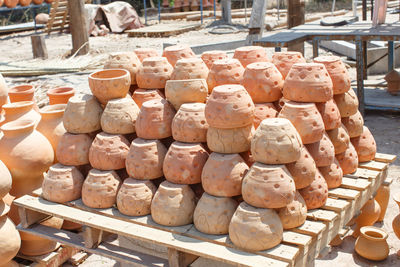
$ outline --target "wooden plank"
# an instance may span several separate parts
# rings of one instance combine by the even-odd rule
[[[372,161],[368,161],[370,162],[360,163],[359,166],[361,168],[363,168],[371,170],[381,171],[385,170],[388,166],[388,163],[382,162]]]
[[[79,251],[79,249],[74,248],[70,247],[62,246],[61,247],[57,249],[58,250],[43,255],[35,256],[30,256],[24,255],[19,253],[17,256],[19,258],[28,260],[34,262],[34,265],[37,266],[56,267],[60,266],[64,263],[71,257]]]
[[[352,174],[348,174],[344,176],[347,177],[360,178],[373,179],[378,179],[380,175],[380,172],[378,171],[361,168],[357,168],[356,172]]]
[[[335,189],[331,189],[328,191],[328,195],[331,197],[335,197],[340,198],[353,200],[359,197],[360,196],[360,192],[355,190],[343,188],[333,188]]]
[[[174,267],[185,267],[194,262],[198,257],[198,256],[182,252],[175,249],[169,248],[168,251],[168,256],[169,266]]]
[[[396,160],[397,156],[395,155],[380,153],[376,153],[375,158],[374,160],[379,162],[390,163],[394,162]]]
[[[341,187],[346,188],[352,189],[360,191],[368,190],[366,189],[371,186],[371,182],[365,179],[355,179],[347,177],[343,177],[342,179],[342,183]]]
[[[171,24],[159,25],[159,24],[146,27],[137,29],[129,30],[124,32],[128,33],[128,37],[166,37],[174,35],[177,35],[182,33],[199,29],[202,25],[199,23],[196,23],[192,24]]]

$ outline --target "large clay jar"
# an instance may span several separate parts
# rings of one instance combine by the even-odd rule
[[[329,166],[334,160],[335,156],[335,150],[333,145],[329,137],[325,132],[323,136],[320,141],[313,143],[305,145],[312,156],[315,162],[317,167]]]
[[[215,152],[224,153],[239,153],[244,152],[250,150],[251,142],[254,132],[254,125],[249,125],[247,126],[238,128],[226,129],[222,129],[211,127],[208,128],[207,135],[207,145],[210,150]]]
[[[251,152],[255,161],[261,162],[267,164],[284,164],[297,161],[300,157],[302,144],[301,139],[294,126],[289,120],[282,118],[272,118],[270,119],[263,120],[257,130],[256,130],[251,142]]]
[[[116,202],[116,197],[120,186],[121,180],[115,171],[103,171],[95,169],[91,169],[89,173],[84,182],[82,188],[82,200],[85,205],[92,208],[111,208]]]
[[[369,260],[378,261],[383,261],[388,257],[390,250],[389,246],[387,242],[388,234],[382,229],[376,227],[370,226],[365,226],[360,229],[361,235],[357,239],[355,245],[355,250],[360,256]]]
[[[248,250],[259,251],[268,249],[277,246],[282,241],[283,235],[283,226],[277,213],[272,209],[264,209],[253,207],[243,201],[238,207],[232,217],[229,227],[229,236],[231,240],[237,247]]]
[[[383,182],[381,186],[378,189],[375,198],[376,202],[377,201],[381,208],[381,212],[379,217],[377,221],[379,222],[383,221],[385,216],[389,201],[390,193],[390,184],[385,182]]]
[[[254,111],[255,107],[251,98],[243,86],[239,85],[230,84],[215,87],[206,104],[205,111],[206,120],[211,127],[226,129],[242,127],[249,125],[253,123]]]
[[[349,74],[344,64],[340,58],[336,56],[319,56],[321,57],[314,58],[314,62],[324,64],[332,80],[333,86],[333,95],[340,94],[347,92],[351,87],[351,82]]]
[[[274,118],[278,116],[278,112],[275,107],[273,103],[258,103],[260,104],[255,104],[254,119],[253,121],[255,129],[257,129],[262,120],[269,118]]]
[[[380,215],[381,210],[379,204],[374,200],[376,199],[370,198],[361,209],[361,214],[357,217],[355,221],[356,223],[356,227],[354,230],[353,235],[354,237],[358,237],[360,233],[360,229],[365,226],[370,226],[374,224],[378,219]]]
[[[360,136],[353,138],[351,138],[351,142],[357,152],[359,162],[365,162],[373,160],[375,156],[377,149],[375,140],[369,129],[365,126],[364,125],[362,134]]]
[[[62,135],[58,144],[56,152],[57,161],[64,165],[76,166],[88,164],[89,162],[89,150],[91,146],[93,139],[87,134],[72,134],[67,132]]]
[[[140,109],[144,102],[151,100],[160,99],[164,99],[165,97],[161,91],[157,89],[137,89],[133,92],[132,97],[132,98],[138,106]]]
[[[296,191],[294,182],[287,168],[283,165],[267,165],[257,162],[255,162],[247,173],[243,180],[242,189],[242,195],[245,202],[253,206],[261,208],[281,208],[292,202]]]
[[[241,195],[242,189],[242,181],[249,169],[246,163],[239,154],[223,154],[212,152],[203,168],[201,179],[204,191],[213,196],[230,197]]]
[[[36,111],[33,109],[34,105],[35,104],[31,101],[22,101],[20,102],[8,103],[2,106],[2,107],[4,111],[4,117],[2,121],[1,120],[0,125],[9,122],[19,120],[31,120],[35,122],[35,127],[37,126],[41,119],[41,115]]]
[[[151,204],[151,215],[153,220],[157,223],[161,225],[172,226],[180,226],[192,223],[193,219],[194,210],[196,206],[196,197],[194,193],[191,188],[187,185],[180,185],[171,183],[167,181],[163,181],[160,185],[156,193],[155,194]]]
[[[66,106],[66,104],[56,104],[52,105],[46,106],[40,109],[41,119],[36,129],[40,132],[48,139],[52,146],[54,151],[56,152],[58,144],[61,138],[66,131],[63,124],[63,117]]]
[[[292,176],[293,180],[294,180],[296,189],[300,189],[306,187],[310,185],[314,179],[317,169],[315,162],[311,155],[304,145],[301,149],[301,154],[300,158],[296,161],[291,163],[286,164],[286,166]]]
[[[351,139],[352,138],[357,137],[361,135],[363,131],[364,120],[360,112],[357,109],[357,111],[355,114],[348,117],[342,118],[342,122],[345,126],[348,131],[348,133]]]
[[[198,79],[207,79],[209,71],[209,70],[207,66],[203,61],[201,58],[192,57],[194,58],[183,58],[177,61],[175,65],[174,69],[171,75],[171,80],[177,80]]]
[[[166,138],[172,135],[172,131],[171,127],[172,121],[175,115],[175,111],[173,107],[169,102],[164,99],[158,99],[156,100],[146,101],[142,106],[136,121],[136,133],[138,137],[146,139],[161,139]]]
[[[341,121],[340,111],[339,110],[334,100],[335,99],[332,99],[326,102],[316,103],[316,106],[322,117],[324,123],[325,129],[326,131],[331,130],[340,127]]]
[[[324,124],[321,116],[316,107],[314,103],[301,103],[290,101],[289,100],[282,108],[278,116],[279,117],[288,119],[293,125],[296,129],[300,135],[303,144],[308,144],[318,142],[322,138],[324,131]]]
[[[281,74],[273,64],[268,62],[260,62],[256,63],[253,63],[247,66],[244,72],[243,77],[241,83],[246,89],[255,103],[273,102],[279,100],[282,96],[282,90],[284,81]]]
[[[89,133],[97,131],[101,129],[100,118],[101,120],[102,109],[99,103],[96,98],[91,95],[85,94],[79,94],[69,99],[67,106],[64,113],[63,122],[65,128],[68,132],[77,134],[82,133]]]
[[[154,195],[157,189],[155,185],[151,181],[147,180],[138,180],[131,178],[126,178],[117,194],[117,206],[119,211],[123,214],[130,216],[141,216],[150,214],[151,210],[151,202]]]
[[[332,86],[332,82],[330,77],[324,65],[319,63],[295,63],[292,67],[287,76],[284,83],[283,90],[283,96],[287,99],[299,102],[325,102],[332,99],[333,93]]]
[[[285,207],[281,208],[277,211],[283,226],[283,229],[291,229],[300,226],[306,221],[307,213],[307,207],[305,201],[298,191],[296,191],[295,195],[294,200]]]
[[[328,196],[328,186],[325,180],[318,170],[312,183],[308,186],[299,190],[299,192],[305,201],[308,210],[314,209],[322,207],[326,203]]]
[[[42,182],[44,172],[50,167],[54,160],[54,154],[52,146],[46,138],[40,133],[34,129],[35,125],[33,121],[29,120],[18,120],[1,125],[0,129],[4,134],[0,139],[0,158],[10,171],[13,180],[10,194],[17,197],[27,194],[40,187]]]
[[[166,81],[170,79],[172,74],[173,68],[170,64],[165,57],[152,57],[143,59],[142,66],[137,73],[136,77],[139,88],[148,89],[164,89]]]
[[[229,230],[229,224],[234,213],[238,205],[237,201],[231,198],[225,197],[219,197],[210,195],[204,192],[202,196],[198,202],[194,212],[194,224],[197,230],[204,233],[209,234],[221,235],[222,234],[228,234]]]
[[[293,51],[286,51],[284,52],[275,52],[272,57],[272,62],[278,69],[281,73],[283,77],[283,79],[285,79],[291,68],[293,64],[298,63],[305,63],[306,61],[303,56],[302,53]]]
[[[2,267],[5,263],[4,267],[10,266],[10,267],[14,265],[8,265],[11,260],[15,257],[18,252],[20,248],[21,242],[20,236],[13,222],[6,216],[1,216],[0,219],[0,262]]]
[[[7,195],[7,193],[11,190],[12,182],[12,177],[9,171],[4,163],[0,160],[0,203],[2,202],[1,199],[3,199],[3,197]],[[0,217],[2,216],[0,211]]]
[[[190,80],[171,80],[167,81],[165,87],[165,91],[166,99],[174,106],[175,110],[178,110],[182,104],[187,103],[193,103],[197,102],[201,103],[205,103],[208,95],[208,89],[206,81],[203,79],[192,79]]]
[[[72,166],[66,166],[59,163],[50,167],[48,172],[43,181],[42,188],[42,197],[50,201],[59,203],[63,203],[78,199],[81,197],[81,192],[84,178],[80,171],[76,167]]]
[[[223,60],[218,60],[214,62],[210,70],[207,80],[208,87],[210,92],[217,86],[227,84],[240,84],[243,77],[243,74],[245,70],[241,64],[238,59],[225,59]]]
[[[337,159],[343,171],[343,175],[353,173],[357,170],[358,164],[358,156],[356,151],[354,147],[350,142],[349,146],[345,152],[336,155],[336,159]]]
[[[126,170],[130,176],[136,179],[156,179],[163,176],[163,164],[165,156],[167,152],[167,148],[158,140],[149,140],[138,138],[136,138],[131,144],[126,160]]]
[[[348,147],[350,140],[347,129],[346,128],[342,123],[341,126],[335,129],[334,129],[327,131],[327,133],[331,141],[334,146],[335,154],[339,154],[344,152]]]
[[[0,73],[0,112],[1,110],[3,105],[7,103],[8,95],[8,88],[6,83],[2,75]]]
[[[75,95],[75,91],[74,88],[70,87],[60,87],[58,88],[50,89],[47,91],[47,95],[49,98],[49,103],[50,105],[61,104],[67,104],[69,99]]]
[[[158,57],[160,56],[157,50],[153,48],[137,48],[133,50],[137,56],[142,63],[145,58],[154,57]]]
[[[120,98],[108,101],[108,102],[102,114],[101,119],[101,127],[103,131],[112,134],[129,134],[135,132],[135,125],[136,121],[139,111],[139,109],[135,102],[130,98]]]
[[[350,90],[345,93],[336,95],[335,94],[334,99],[339,109],[341,117],[343,118],[348,117],[357,113],[359,104],[357,96],[354,91],[355,90]]]
[[[212,66],[215,61],[220,60],[224,60],[228,58],[228,57],[225,51],[213,50],[211,51],[207,51],[202,53],[201,57],[209,69],[211,69]]]
[[[183,58],[192,58],[196,56],[190,47],[186,45],[174,45],[172,46],[166,47],[163,51],[163,57],[166,57],[169,63],[174,67],[178,60],[182,59]]]
[[[319,170],[321,174],[324,178],[327,184],[329,189],[336,188],[340,186],[342,184],[343,172],[336,158],[335,158],[334,162],[328,166],[323,167],[319,167]]]
[[[141,62],[137,56],[134,52],[115,52],[110,54],[108,59],[105,63],[104,65],[104,69],[123,69],[127,70],[130,74],[131,83],[132,85],[136,84],[136,74],[141,65]]]
[[[250,64],[252,63],[259,62],[269,62],[265,48],[264,48],[260,46],[243,46],[245,47],[240,47],[235,50],[233,57],[234,58],[238,59],[245,68]]]
[[[201,103],[190,103],[186,104],[182,104],[173,119],[171,127],[173,139],[178,141],[190,143],[203,142],[207,142],[207,136],[208,124],[206,121],[204,112],[205,108],[205,104]]]

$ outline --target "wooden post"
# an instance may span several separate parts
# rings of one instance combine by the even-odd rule
[[[185,253],[172,248],[168,248],[168,255],[169,265],[172,267],[184,267],[188,266],[195,261],[198,257],[198,256],[191,254]]]
[[[287,20],[288,28],[291,28],[305,23],[305,4],[304,0],[291,0],[289,1],[288,2],[288,7]],[[300,52],[304,54],[304,43],[295,44],[291,45],[289,42],[288,46],[288,50]]]
[[[48,58],[48,54],[47,49],[45,42],[44,35],[38,34],[39,35],[35,35],[31,36],[32,50],[33,54],[33,58],[39,58],[46,59]]]
[[[254,0],[253,3],[251,15],[248,28],[249,28],[249,33],[246,42],[248,45],[252,45],[253,42],[260,39],[262,36],[265,23],[265,14],[266,10],[267,2],[266,0]]]
[[[221,1],[222,13],[222,19],[225,23],[230,24],[231,24],[231,0],[223,0]]]
[[[84,6],[84,0],[69,0],[68,2],[69,14],[70,18],[69,22],[70,26],[70,30],[72,37],[72,43],[73,45],[72,54],[76,53],[79,49],[78,55],[83,55],[89,53],[89,44],[88,25],[86,13]]]

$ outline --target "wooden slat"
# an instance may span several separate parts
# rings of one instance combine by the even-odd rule
[[[371,186],[371,182],[365,179],[355,179],[347,177],[343,177],[342,179],[342,183],[341,187],[361,191],[367,190],[366,189]]]
[[[59,247],[57,250],[43,255],[35,256],[27,256],[20,253],[16,256],[19,258],[29,260],[33,262],[34,262],[35,266],[40,266],[53,267],[60,266],[64,263],[75,254],[79,252],[80,251],[76,248],[75,248],[64,246]]]
[[[396,160],[397,156],[395,155],[380,153],[376,153],[375,158],[374,160],[379,162],[390,163],[394,162]]]
[[[385,170],[387,168],[388,164],[384,162],[370,161],[369,162],[361,163],[359,165],[360,168],[364,168],[372,170],[381,171]]]
[[[328,195],[332,197],[336,197],[340,198],[353,200],[360,196],[360,192],[355,190],[343,188],[333,188],[335,189],[331,189],[328,191]]]

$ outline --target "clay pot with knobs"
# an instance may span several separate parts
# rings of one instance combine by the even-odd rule
[[[139,109],[135,102],[130,98],[121,98],[108,101],[108,102],[101,116],[101,127],[103,131],[112,134],[129,134],[135,132],[135,127],[136,121],[139,111]]]
[[[306,145],[307,148],[313,158],[315,162],[317,167],[329,166],[334,161],[335,155],[335,150],[333,145],[329,137],[326,133],[324,133],[322,138],[320,141]]]
[[[76,166],[88,164],[89,162],[89,151],[94,139],[87,134],[73,134],[66,132],[61,136],[57,147],[56,152],[57,161],[64,165]]]
[[[346,128],[342,123],[341,126],[335,129],[334,129],[327,131],[329,138],[334,146],[335,154],[339,154],[344,152],[348,147],[350,140],[347,129]]]
[[[186,45],[174,45],[172,46],[166,47],[163,52],[163,57],[166,57],[169,63],[174,67],[178,60],[182,59],[183,58],[192,58],[196,56],[190,47]]]
[[[375,156],[377,149],[375,140],[369,129],[365,126],[364,125],[362,134],[360,136],[353,138],[351,138],[351,142],[357,152],[359,162],[367,162],[372,160],[376,157]]]
[[[224,129],[209,127],[207,131],[207,145],[209,149],[215,152],[224,153],[241,153],[249,150],[251,145],[251,141],[254,134],[254,127],[252,124],[247,126],[238,128]]]
[[[322,207],[326,203],[328,196],[328,186],[325,180],[319,171],[317,171],[316,175],[312,183],[308,186],[299,190],[299,192],[305,201],[308,210],[314,209]]]
[[[340,127],[341,121],[340,111],[339,110],[334,100],[335,99],[332,99],[326,102],[316,103],[316,106],[322,117],[324,123],[325,129],[326,131],[331,130]]]
[[[337,159],[343,171],[343,175],[353,173],[357,170],[358,164],[359,162],[357,153],[354,147],[350,141],[348,149],[344,152],[336,155],[336,159]]]
[[[364,120],[360,112],[358,110],[355,114],[348,117],[342,118],[342,122],[345,126],[348,131],[350,138],[354,138],[359,136],[362,134],[363,130]]]
[[[376,227],[370,226],[363,226],[360,231],[361,235],[357,239],[355,245],[355,250],[357,254],[369,260],[377,261],[381,261],[385,260],[388,256],[390,252],[389,246],[387,242],[388,234],[382,229]]]
[[[0,112],[1,110],[3,105],[7,103],[8,95],[8,88],[6,83],[5,80],[1,74],[0,75]]]
[[[170,80],[166,82],[165,91],[166,99],[174,106],[175,110],[179,110],[180,106],[185,103],[194,103],[196,102],[201,103],[205,103],[208,95],[208,89],[206,81],[203,79],[193,79],[189,80]]]
[[[150,48],[138,48],[133,50],[135,51],[134,52],[142,63],[145,58],[154,57],[158,57],[160,56],[156,49]]]
[[[211,51],[207,51],[202,53],[201,57],[202,59],[209,69],[211,69],[212,66],[215,61],[220,60],[224,60],[228,58],[226,52],[217,50],[213,50]]]
[[[279,216],[282,223],[283,229],[290,229],[301,226],[306,220],[307,214],[307,207],[305,202],[303,198],[298,191],[296,191],[295,196],[292,202],[290,203],[285,207],[281,208],[277,211]]]
[[[50,89],[47,91],[47,95],[49,98],[49,103],[50,105],[61,104],[67,104],[69,99],[75,95],[75,91],[74,88],[70,87],[60,87],[58,88]]]
[[[203,61],[201,58],[193,57],[191,58],[183,58],[177,61],[175,65],[174,69],[171,75],[171,80],[178,80],[199,79],[207,79],[209,71],[208,67],[207,66]]]
[[[66,104],[55,104],[53,105],[46,106],[40,109],[40,113],[42,118],[37,127],[37,130],[43,134],[47,138],[51,144],[55,153],[56,153],[58,144],[61,138],[66,132],[63,123],[63,117],[66,106]]]
[[[258,62],[269,62],[266,51],[263,47],[259,46],[243,46],[245,47],[240,47],[235,50],[233,57],[234,58],[238,59],[245,69],[249,64],[253,63]]]
[[[214,88],[214,87],[226,84],[240,84],[245,70],[241,64],[238,59],[226,59],[222,60],[218,60],[214,62],[210,70],[207,80],[208,87],[210,93]]]
[[[377,221],[379,222],[383,221],[386,213],[387,208],[389,203],[390,191],[390,183],[384,181],[378,189],[376,194],[375,199],[377,201],[381,208],[381,212],[379,217]]]
[[[36,103],[34,95],[35,91],[35,90],[34,86],[27,84],[23,84],[21,85],[15,86],[9,89],[8,95],[11,103],[19,102],[24,101],[31,101],[35,104],[33,104],[33,108],[35,111],[39,111],[39,109]]]
[[[156,89],[137,89],[133,92],[132,97],[132,98],[138,106],[139,108],[140,109],[143,103],[150,100],[163,99],[165,99],[165,97],[163,93],[160,90]]]
[[[262,120],[269,118],[274,118],[278,116],[278,112],[275,107],[273,103],[258,103],[260,104],[255,104],[254,118],[253,122],[255,129],[257,129]]]
[[[293,51],[287,51],[285,52],[275,52],[272,57],[272,62],[278,69],[281,73],[283,77],[283,79],[285,79],[291,68],[293,64],[298,63],[306,63],[306,61],[303,56],[302,53]]]
[[[104,65],[104,69],[124,69],[128,71],[130,75],[131,84],[134,85],[136,84],[136,74],[141,65],[141,62],[137,56],[134,52],[115,52],[110,54],[108,59],[105,63]]]
[[[305,146],[302,145],[300,158],[296,161],[291,163],[285,164],[290,173],[295,183],[296,189],[300,189],[306,187],[310,185],[314,179],[317,169],[315,162],[311,155]]]
[[[359,104],[357,96],[354,91],[355,90],[350,90],[345,93],[336,95],[335,94],[334,99],[339,109],[341,117],[343,118],[348,117],[357,113]]]
[[[356,227],[352,235],[357,238],[360,234],[360,229],[365,226],[370,226],[374,224],[378,219],[380,214],[380,207],[378,203],[375,199],[371,198],[364,205],[361,209],[361,214],[357,217],[355,221],[356,223]]]
[[[327,184],[329,189],[336,188],[340,186],[342,184],[343,172],[337,159],[335,158],[334,162],[331,165],[323,167],[319,167],[319,170],[321,174],[324,178]]]
[[[205,108],[205,104],[201,103],[189,103],[187,104],[182,104],[174,117],[173,121],[171,126],[173,139],[178,141],[190,143],[203,142],[207,142],[207,136],[208,124],[206,121],[204,112]]]
[[[40,113],[33,109],[34,105],[35,104],[31,101],[22,101],[20,102],[8,103],[2,106],[2,108],[4,111],[4,117],[2,121],[0,121],[0,125],[1,125],[5,123],[14,121],[19,120],[30,120],[34,121],[36,127],[39,123],[41,119],[41,117]]]
[[[351,89],[351,80],[348,72],[344,64],[340,58],[336,56],[319,56],[321,57],[314,58],[314,62],[324,64],[332,80],[333,86],[333,95],[344,93]]]
[[[137,73],[136,78],[139,88],[148,89],[164,89],[166,81],[170,79],[172,74],[173,68],[168,62],[166,58],[162,57],[151,57],[143,59],[142,65]]]

